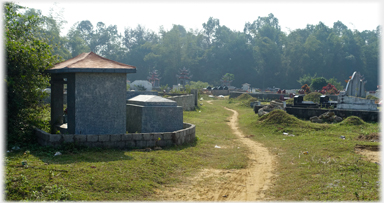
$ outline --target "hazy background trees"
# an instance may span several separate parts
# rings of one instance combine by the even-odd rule
[[[340,87],[346,85],[344,81],[355,71],[362,73],[367,81],[366,90],[375,90],[378,83],[378,75],[379,29],[360,31],[350,29],[340,21],[335,22],[333,27],[329,27],[320,22],[316,25],[308,25],[304,28],[293,30],[289,33],[282,32],[277,18],[273,14],[263,17],[259,17],[252,22],[245,23],[243,31],[236,31],[220,24],[220,20],[212,17],[203,22],[200,30],[186,30],[183,25],[173,25],[172,29],[168,30],[161,28],[157,31],[149,30],[139,24],[134,28],[125,28],[124,33],[118,33],[116,25],[105,25],[102,21],[94,25],[89,21],[80,19],[70,30],[66,36],[60,36],[60,21],[56,22],[54,17],[45,17],[46,26],[45,31],[53,36],[49,43],[55,47],[54,52],[66,59],[73,57],[83,52],[92,51],[104,57],[137,67],[137,73],[128,75],[129,80],[145,79],[152,70],[156,69],[162,76],[161,85],[175,85],[177,70],[184,67],[190,70],[194,81],[203,81],[213,85],[220,85],[220,78],[227,73],[235,74],[232,85],[239,87],[244,83],[250,83],[252,87],[265,88],[274,86],[286,89],[302,87],[298,80],[306,75],[322,77]]]

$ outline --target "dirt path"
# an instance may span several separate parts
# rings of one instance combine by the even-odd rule
[[[249,161],[247,168],[236,170],[228,170],[206,169],[199,172],[196,176],[181,184],[177,188],[169,187],[161,191],[157,191],[160,200],[175,201],[255,201],[268,200],[264,193],[268,189],[271,184],[271,181],[274,175],[272,173],[275,167],[275,163],[274,158],[264,146],[246,137],[238,130],[238,112],[224,107],[225,109],[234,113],[230,118],[229,126],[230,126],[234,134],[238,137],[240,141],[248,147],[249,151]]]

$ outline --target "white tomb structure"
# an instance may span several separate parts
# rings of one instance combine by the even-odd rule
[[[338,97],[338,101],[336,109],[349,109],[358,110],[377,111],[377,105],[374,100],[365,99],[366,95],[365,87],[364,86],[366,82],[367,81],[363,81],[364,79],[360,73],[355,71],[352,76],[350,80],[348,82],[346,87],[346,91],[341,91]]]

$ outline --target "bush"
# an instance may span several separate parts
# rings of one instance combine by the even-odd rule
[[[39,101],[43,99],[46,95],[42,90],[49,86],[49,77],[43,72],[48,68],[54,65],[55,63],[60,62],[60,57],[52,55],[52,48],[45,37],[41,35],[42,31],[42,20],[37,16],[31,15],[27,16],[23,15],[18,12],[22,7],[12,3],[4,3],[5,46],[6,66],[7,73],[6,77],[7,93],[7,140],[8,144],[21,143],[28,143],[35,140],[32,132],[33,126],[39,123],[38,111],[39,105]]]
[[[310,86],[312,90],[320,90],[325,86],[327,85],[327,82],[325,78],[323,77],[320,77],[312,79],[311,85]]]
[[[244,93],[237,97],[238,100],[249,100],[250,98],[254,98],[253,97],[246,93]]]
[[[304,94],[308,94],[312,91],[310,91],[310,87],[306,84],[304,84],[301,88],[304,92]]]
[[[380,99],[372,95],[368,95],[367,94],[366,99],[372,100],[376,100],[375,101]]]
[[[311,93],[310,93],[304,96],[303,99],[305,101],[313,101],[315,103],[320,103],[320,97],[322,94],[318,92],[313,92]]]

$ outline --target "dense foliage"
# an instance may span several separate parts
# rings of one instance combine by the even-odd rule
[[[25,143],[31,141],[31,130],[33,125],[40,125],[37,121],[39,104],[39,100],[43,98],[44,94],[42,90],[49,85],[47,76],[42,72],[58,61],[58,58],[53,56],[51,52],[52,48],[44,38],[44,31],[42,28],[42,19],[35,15],[22,15],[17,11],[23,7],[7,2],[4,6],[5,45],[6,64],[7,72],[6,78],[7,92],[7,138],[8,143],[22,142]]]
[[[89,20],[80,21],[73,26],[66,36],[60,37],[56,40],[61,43],[62,56],[66,59],[73,57],[83,52],[91,51],[108,58],[120,62],[136,66],[137,73],[128,75],[130,81],[146,79],[150,71],[155,68],[162,77],[161,84],[172,86],[177,83],[176,73],[179,69],[184,67],[191,71],[195,81],[204,81],[214,85],[221,85],[223,74],[234,74],[232,86],[240,87],[245,83],[250,83],[253,87],[264,88],[275,86],[283,89],[298,88],[305,84],[311,85],[312,79],[317,77],[332,78],[332,82],[328,81],[317,90],[330,83],[340,89],[345,84],[333,84],[339,81],[343,81],[355,71],[359,71],[367,79],[366,90],[375,90],[378,83],[378,58],[380,30],[378,25],[377,30],[366,30],[361,32],[350,29],[340,21],[335,22],[333,27],[328,27],[321,22],[316,25],[308,25],[304,28],[294,30],[289,33],[282,32],[278,20],[272,13],[265,17],[258,17],[255,21],[246,23],[243,31],[234,31],[225,26],[220,24],[220,20],[210,17],[207,22],[202,23],[202,30],[187,30],[181,25],[173,25],[173,29],[167,30],[161,29],[157,32],[147,29],[139,24],[136,28],[126,28],[123,34],[118,33],[116,25],[106,25],[99,21],[95,27]],[[300,81],[301,76],[305,79]],[[68,52],[72,54],[64,54]]]

